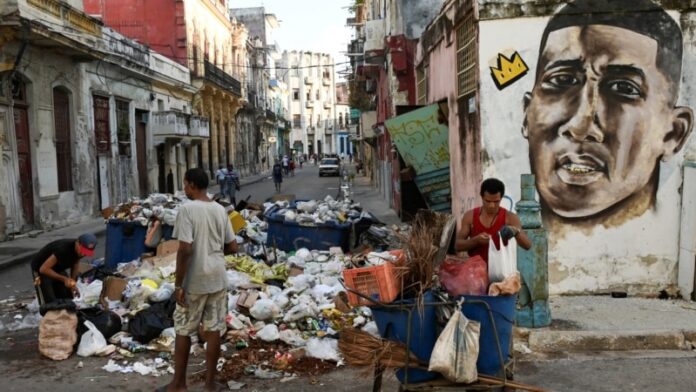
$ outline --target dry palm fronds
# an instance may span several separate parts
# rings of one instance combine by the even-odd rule
[[[409,352],[404,344],[375,337],[365,332],[352,328],[346,328],[341,331],[338,346],[344,358],[349,365],[356,366],[374,366],[378,365],[382,367],[401,367],[405,366],[407,357],[411,367],[415,367],[420,362],[414,354]]]

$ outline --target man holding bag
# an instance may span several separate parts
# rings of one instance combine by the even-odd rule
[[[531,242],[522,229],[520,219],[515,213],[508,211],[500,205],[505,192],[505,185],[499,180],[492,177],[482,182],[480,190],[483,205],[468,211],[464,214],[455,243],[455,251],[459,252],[466,251],[472,257],[478,255],[488,263],[489,241],[493,240],[496,248],[501,249],[500,237],[502,237],[506,246],[509,239],[515,238],[518,245],[527,250],[531,248]]]

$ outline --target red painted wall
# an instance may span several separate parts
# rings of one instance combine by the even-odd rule
[[[154,50],[187,67],[187,40],[184,13],[184,0],[84,0],[85,13],[101,17],[105,25],[136,41],[149,46]]]

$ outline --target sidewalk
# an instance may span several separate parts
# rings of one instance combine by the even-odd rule
[[[386,224],[398,224],[402,222],[395,211],[389,207],[388,203],[384,200],[378,189],[374,189],[370,184],[370,178],[363,175],[359,175],[354,178],[353,187],[353,199],[361,204],[364,209],[370,212],[381,221]]]
[[[104,219],[100,217],[94,217],[78,224],[51,230],[50,231],[38,230],[29,233],[16,236],[10,241],[0,242],[0,271],[6,268],[19,264],[27,262],[41,248],[51,242],[58,239],[75,237],[82,233],[89,232],[94,233],[101,242],[106,234],[106,225]],[[270,176],[270,172],[264,172],[262,174],[241,178],[239,183],[243,186],[256,183],[262,181]],[[213,185],[209,187],[209,193],[215,193],[219,191],[219,185]]]
[[[563,296],[550,299],[552,323],[548,328],[533,329],[515,328],[515,342],[525,344],[533,353],[556,353],[586,351],[664,350],[674,350],[693,349],[696,344],[696,302],[681,300],[666,300],[642,298],[613,298],[609,296]]]

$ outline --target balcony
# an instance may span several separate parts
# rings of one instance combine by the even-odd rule
[[[308,127],[307,130],[307,135],[314,135],[316,130],[316,128],[314,127]]]
[[[190,116],[190,136],[194,137],[209,138],[210,136],[209,120],[207,118],[196,116]]]
[[[205,79],[211,82],[228,91],[233,94],[241,97],[241,85],[240,81],[235,78],[213,64],[208,61],[205,61]]]
[[[323,78],[322,82],[324,86],[330,86],[331,84],[331,79],[329,78]]]
[[[384,20],[380,19],[372,20],[366,22],[366,39],[364,45],[364,50],[367,54],[369,52],[380,51],[384,51],[385,29],[385,25]]]
[[[310,77],[304,77],[304,83],[307,85],[312,85],[314,84],[314,80]]]
[[[307,108],[312,108],[314,107],[314,103],[311,101],[306,101],[305,106]]]
[[[332,104],[330,102],[326,102],[326,100],[323,104],[323,107],[326,109],[330,109],[332,108]]]
[[[151,124],[150,126],[153,136],[158,137],[172,137],[176,138],[195,137],[208,138],[210,134],[209,127],[209,120],[203,117],[193,116],[180,112],[170,111],[164,111],[162,112],[155,112],[151,113],[150,120]]]

